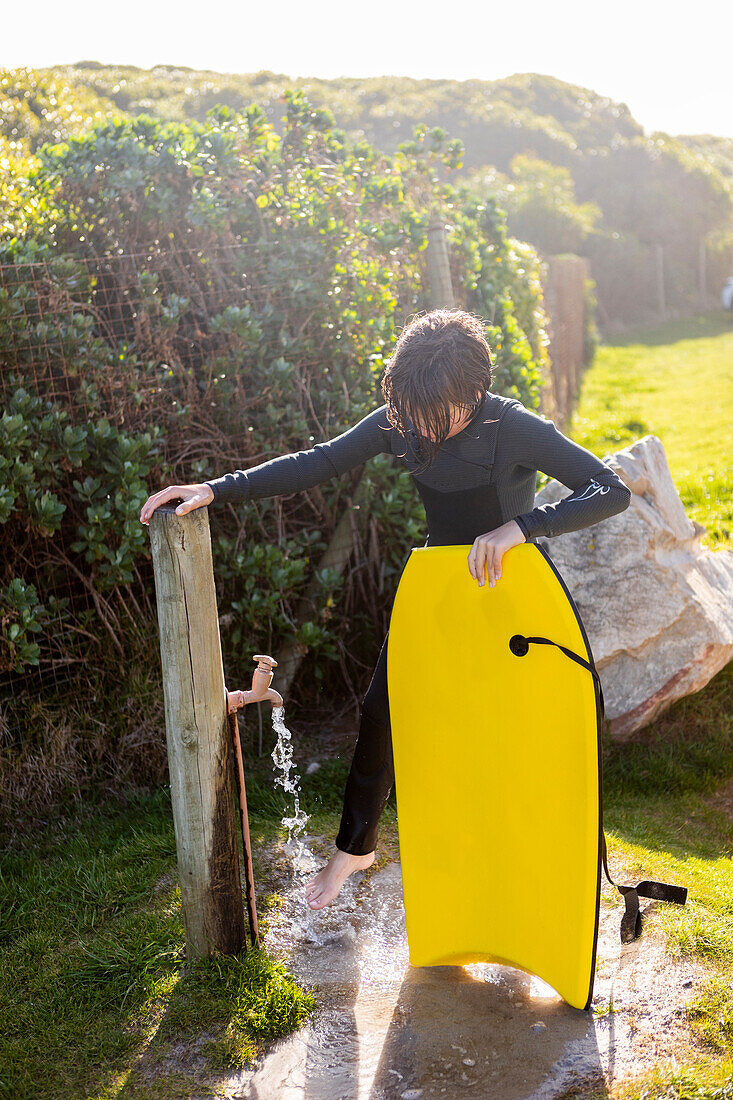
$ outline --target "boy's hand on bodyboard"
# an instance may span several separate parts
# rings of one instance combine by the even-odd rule
[[[504,553],[514,546],[527,541],[519,526],[513,519],[498,528],[476,537],[468,556],[469,571],[480,587],[484,585],[486,576],[488,577],[489,587],[493,587],[501,575],[501,564]]]

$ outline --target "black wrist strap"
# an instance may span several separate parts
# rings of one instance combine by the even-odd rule
[[[635,885],[620,885],[611,878],[608,868],[606,840],[603,828],[602,791],[599,806],[601,826],[602,854],[603,868],[607,879],[617,889],[624,899],[625,911],[621,921],[620,936],[622,943],[631,943],[640,935],[642,928],[642,917],[639,900],[642,897],[684,905],[687,899],[687,888],[652,880],[642,880]],[[599,731],[602,727],[605,714],[605,708],[600,677],[593,664],[565,646],[544,637],[527,637],[516,633],[509,641],[509,647],[516,656],[524,656],[528,652],[530,644],[544,644],[556,646],[568,657],[591,672],[594,678],[598,699]],[[599,768],[602,768],[599,740]]]

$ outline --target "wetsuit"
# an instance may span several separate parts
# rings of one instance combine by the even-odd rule
[[[527,542],[584,528],[624,510],[630,502],[630,490],[608,465],[560,432],[552,421],[544,419],[519,401],[486,391],[468,423],[454,436],[443,442],[431,466],[417,475],[413,472],[423,458],[417,431],[402,436],[388,423],[384,404],[337,437],[306,450],[283,455],[245,471],[239,470],[210,481],[215,503],[244,501],[289,493],[311,487],[342,474],[380,453],[391,454],[394,464],[410,471],[425,508],[428,532],[425,545],[471,544],[478,537],[514,518]],[[385,638],[363,703],[358,737],[346,788],[342,817],[335,845],[344,851],[363,855],[375,849],[378,822],[394,780],[386,669],[388,634]],[[539,469],[574,490],[560,501],[534,507],[536,474]]]

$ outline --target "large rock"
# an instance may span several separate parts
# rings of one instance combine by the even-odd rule
[[[616,454],[603,456],[633,492],[629,507],[622,513],[585,529],[538,541],[549,554],[568,585],[583,620],[601,678],[611,734],[622,740],[646,725],[674,701],[703,687],[733,656],[733,552],[726,549],[712,551],[699,545],[706,528],[688,519],[671,476],[661,440],[649,434]],[[537,494],[536,504],[555,502],[571,492],[555,479]]]

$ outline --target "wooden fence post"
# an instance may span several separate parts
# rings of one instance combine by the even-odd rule
[[[295,608],[294,619],[297,624],[316,616],[315,604],[320,587],[317,576],[323,569],[330,569],[342,574],[354,545],[353,522],[359,522],[360,510],[366,498],[366,481],[362,476],[347,506],[343,511],[328,544],[306,589]],[[282,646],[278,658],[278,689],[283,696],[287,695],[304,656],[305,648],[294,640]]]
[[[431,220],[428,229],[427,260],[428,272],[428,287],[431,309],[444,308],[450,309],[455,307],[455,298],[452,282],[445,224],[438,220]]]
[[[319,589],[316,573],[327,568],[343,574],[354,544],[354,534],[352,525],[359,522],[366,495],[366,483],[362,475],[351,498],[343,511],[325,552],[318,563],[317,569],[295,611],[295,622],[301,622],[313,613],[313,605]],[[454,308],[456,303],[452,282],[445,223],[434,217],[428,227],[427,259],[428,283],[425,296],[430,309],[445,308]],[[279,654],[278,675],[278,689],[282,695],[287,695],[303,656],[303,648],[294,641],[283,646]]]
[[[705,309],[708,303],[707,282],[707,241],[705,236],[700,236],[698,254],[698,274],[699,296],[701,308]]]
[[[173,505],[164,505],[155,510],[149,524],[156,589],[170,782],[188,959],[240,953],[246,942],[236,825],[232,746],[228,734],[225,691],[211,548],[208,509],[203,506],[179,518]]]
[[[666,319],[667,311],[666,304],[665,281],[664,258],[664,248],[662,244],[657,243],[655,247],[658,307],[659,313],[663,319]]]
[[[570,254],[548,255],[544,261],[545,276],[543,282],[544,303],[549,319],[549,342],[550,374],[541,396],[542,411],[558,422],[561,429],[570,415],[576,400],[585,366],[584,351],[586,318],[585,281],[589,274],[588,262],[585,258]]]

